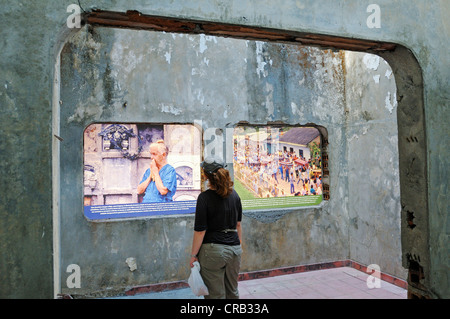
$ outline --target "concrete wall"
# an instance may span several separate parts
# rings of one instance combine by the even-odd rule
[[[190,273],[187,264],[192,238],[193,216],[184,216],[98,223],[86,221],[81,208],[83,161],[82,135],[85,128],[93,122],[154,122],[201,123],[202,129],[219,128],[225,131],[243,120],[256,125],[278,120],[290,125],[312,123],[326,127],[330,141],[329,152],[333,160],[330,168],[335,185],[331,190],[336,193],[331,202],[326,202],[320,208],[272,212],[246,213],[244,219],[244,252],[242,272],[347,259],[349,255],[347,239],[347,202],[339,200],[338,192],[345,194],[346,175],[341,177],[336,173],[346,165],[344,130],[344,98],[343,53],[334,53],[315,48],[195,35],[182,35],[141,31],[85,27],[68,42],[61,52],[60,136],[61,198],[61,225],[60,234],[62,294],[90,294],[108,289],[113,292],[125,287],[186,279]],[[80,289],[68,289],[64,283],[68,275],[65,270],[69,264],[78,264],[82,270],[83,282]],[[125,261],[130,257],[136,258],[138,269],[131,272]]]
[[[379,264],[382,270],[402,278],[406,278],[406,272],[401,263],[401,243],[398,237],[401,231],[400,183],[399,176],[397,116],[397,95],[395,78],[390,67],[387,62],[378,56],[364,53],[345,52],[345,95],[347,116],[345,124],[346,130],[348,168],[348,189],[349,243],[350,255],[353,260],[362,261],[367,264]]]
[[[331,162],[332,199],[320,208],[278,213],[278,217],[273,219],[273,212],[246,213],[244,221],[245,232],[243,272],[352,258],[364,264],[377,263],[384,272],[406,279],[405,272],[401,265],[400,228],[400,213],[396,118],[395,79],[387,63],[376,55],[347,52],[334,53],[316,48],[196,35],[184,35],[102,28],[84,28],[65,45],[61,55],[61,159],[62,177],[61,194],[64,199],[61,204],[61,280],[64,293],[90,293],[94,291],[185,279],[189,273],[185,260],[189,254],[192,231],[192,217],[183,217],[94,225],[84,220],[79,199],[82,195],[69,186],[79,182],[82,152],[80,135],[86,126],[96,121],[202,123],[202,129],[232,127],[241,121],[264,124],[277,120],[291,125],[311,123],[327,127]],[[82,267],[83,287],[75,291],[65,287],[66,269],[72,262]],[[131,274],[125,260],[130,257],[136,258],[138,269]],[[135,222],[142,226],[134,230]],[[387,105],[385,98],[392,96]]]
[[[449,4],[445,0],[431,3],[420,1],[378,1],[381,8],[381,28],[368,28],[367,23],[369,3],[354,0],[341,3],[329,0],[315,1],[252,2],[232,1],[226,4],[219,2],[154,1],[150,4],[138,1],[83,1],[83,9],[88,10],[94,7],[114,11],[138,10],[144,13],[272,28],[398,43],[395,53],[382,54],[392,67],[397,83],[401,201],[402,259],[404,268],[415,262],[421,266],[425,276],[415,284],[425,296],[448,298],[449,286],[448,235],[448,148],[446,144],[448,133],[448,83],[450,78],[447,55],[448,20]],[[89,233],[89,238],[80,242],[98,242],[104,251],[121,251],[120,245],[134,244],[136,250],[146,246],[147,242],[141,244],[121,239],[111,223],[99,225],[80,222],[80,215],[66,216],[62,205],[80,205],[74,197],[80,195],[82,175],[76,171],[69,176],[75,178],[75,185],[64,179],[65,167],[61,167],[61,190],[66,186],[75,189],[73,195],[67,196],[52,184],[58,174],[52,175],[52,163],[58,162],[59,126],[51,119],[58,119],[57,99],[52,105],[53,80],[58,78],[54,67],[62,44],[70,30],[66,26],[68,2],[41,1],[1,5],[0,98],[0,124],[7,137],[0,141],[1,190],[0,205],[0,251],[0,296],[11,298],[38,297],[51,298],[57,289],[54,284],[53,256],[58,257],[61,248],[63,269],[67,262],[76,263],[80,255],[63,249],[69,242],[54,242],[53,225],[58,224],[56,212],[61,211],[61,230],[71,223],[85,229],[82,234]],[[278,223],[303,216],[315,225],[333,225],[336,211],[349,206],[348,216],[353,224],[347,233],[355,239],[364,222],[347,202],[346,195],[352,186],[348,173],[344,153],[359,148],[358,139],[345,143],[348,133],[329,125],[330,145],[336,148],[330,172],[341,172],[333,181],[332,194],[338,193],[342,201],[329,203],[318,213],[311,210],[286,214]],[[80,149],[80,140],[70,137],[77,135],[82,123],[71,129],[61,120],[61,130],[67,139],[61,145],[60,153],[66,167],[79,167],[81,157],[65,158],[65,147],[73,150]],[[271,95],[254,97],[264,104],[263,108],[247,105],[254,122],[264,122],[271,111]],[[150,220],[120,223],[119,229],[130,224],[130,231],[148,232]],[[101,113],[104,120],[118,111],[114,105],[122,97],[112,94],[108,105]],[[357,247],[374,247],[367,243],[355,241],[346,256],[365,256]],[[274,108],[275,118],[288,119],[290,112],[296,111],[292,108]],[[171,224],[171,229],[189,229],[189,221],[177,220]],[[167,230],[169,220],[153,221],[154,229]],[[110,267],[111,272],[104,275],[102,283],[109,285],[120,276],[107,277],[116,270]],[[377,115],[362,107],[362,114],[368,119],[378,119]],[[407,216],[414,216],[415,229],[406,227]],[[345,119],[340,112],[321,120],[330,124],[336,116]],[[87,121],[97,114],[81,114],[77,120]],[[105,90],[112,83],[105,68]],[[160,112],[159,119],[173,118],[173,114]],[[350,132],[362,138],[362,133],[354,131],[354,125],[350,125]],[[391,120],[389,116],[382,121],[382,128]],[[246,221],[246,227],[258,220],[253,218]],[[372,186],[370,191],[381,189],[382,184]],[[375,179],[381,176],[375,169],[372,173]],[[367,128],[375,132],[377,127],[368,124]],[[87,265],[86,272],[99,268]],[[396,204],[387,204],[385,209],[392,209]],[[93,252],[86,247],[85,257]],[[117,285],[127,285],[127,278]],[[129,277],[140,277],[130,272]]]

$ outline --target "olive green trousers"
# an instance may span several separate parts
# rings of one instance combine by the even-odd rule
[[[200,264],[200,273],[204,282],[208,289],[209,295],[205,296],[205,299],[239,299],[238,284],[238,279],[241,260],[242,250],[241,245],[236,245],[232,246],[212,243],[207,244],[202,244],[198,255],[198,259]]]

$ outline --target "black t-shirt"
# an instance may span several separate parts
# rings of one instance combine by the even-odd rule
[[[198,196],[196,207],[194,231],[206,231],[203,243],[213,243],[229,245],[239,245],[240,241],[237,232],[229,232],[225,233],[220,231],[227,229],[236,229],[237,222],[242,220],[242,207],[240,197],[234,190],[228,197],[224,198],[220,197],[214,190],[207,190]]]

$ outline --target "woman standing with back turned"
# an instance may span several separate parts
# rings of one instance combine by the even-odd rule
[[[201,269],[200,273],[209,292],[205,299],[239,299],[238,286],[238,279],[242,250],[241,246],[242,232],[241,226],[242,212],[241,200],[235,190],[228,171],[219,159],[207,158],[201,164],[204,174],[208,181],[209,188],[198,196],[195,217],[194,234],[190,264],[193,268],[193,262],[198,260]]]

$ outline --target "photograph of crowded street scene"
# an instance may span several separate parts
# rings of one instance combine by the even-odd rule
[[[322,201],[322,173],[321,140],[320,132],[315,127],[260,127],[240,126],[235,128],[233,136],[234,148],[233,165],[235,178],[234,183],[235,188],[242,200],[244,209],[273,208],[281,208],[297,206],[316,205]]]

